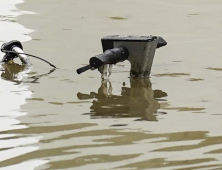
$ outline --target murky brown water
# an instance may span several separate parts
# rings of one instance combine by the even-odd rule
[[[131,0],[127,1],[118,0],[114,1],[103,0],[97,0],[93,3],[87,0],[75,1],[69,0],[65,2],[60,0],[30,0],[18,6],[20,10],[34,11],[39,15],[25,15],[15,18],[17,22],[37,31],[30,34],[32,40],[24,44],[25,52],[34,54],[48,60],[60,68],[55,70],[39,60],[31,59],[34,66],[30,69],[17,64],[5,65],[1,66],[0,92],[1,96],[0,131],[0,169],[96,169],[139,169],[184,170],[211,170],[222,169],[222,137],[221,126],[222,116],[221,112],[222,78],[221,51],[222,37],[222,21],[220,17],[222,13],[222,2],[218,0],[194,0],[182,1],[172,0],[166,1],[162,0],[140,1]],[[101,81],[99,71],[90,71],[80,75],[76,74],[75,70],[88,62],[89,57],[101,53],[100,37],[111,34],[136,35],[160,35],[169,42],[167,46],[157,50],[150,79],[142,80],[128,79],[130,66],[128,62],[120,63],[115,66],[110,80]],[[31,31],[18,31],[14,39],[10,33],[2,39],[4,34],[0,34],[0,41],[4,42],[13,39],[29,40],[25,34]],[[3,28],[10,28],[11,21],[0,19]]]

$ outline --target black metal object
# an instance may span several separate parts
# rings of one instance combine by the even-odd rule
[[[85,66],[81,68],[77,69],[77,73],[79,74],[93,68],[94,69],[98,68],[103,65],[108,64],[115,64],[119,62],[121,62],[127,59],[129,55],[127,48],[123,47],[118,47],[120,48],[115,48],[107,50],[102,54],[97,55],[91,58],[90,59],[89,61],[90,65]]]
[[[158,36],[157,39],[158,41],[157,48],[163,47],[163,46],[167,45],[167,43],[162,37]]]
[[[116,48],[109,50],[107,50],[102,54],[95,56],[90,59],[90,65],[95,68],[97,68],[101,66],[101,65],[108,64],[115,64],[119,62],[121,62],[127,59],[129,55],[129,54],[128,50],[124,47],[118,47],[120,48]]]
[[[18,47],[23,50],[23,47],[20,41],[14,40],[3,44],[1,47],[1,51],[5,53],[4,58],[3,56],[2,62],[7,62],[11,60],[13,60],[13,59],[18,57],[15,53],[7,52],[4,51],[13,51],[11,50],[15,47]]]
[[[106,50],[114,48],[114,42],[151,42],[155,40],[157,40],[158,41],[157,46],[157,48],[167,45],[167,43],[162,37],[158,36],[151,36],[153,35],[147,36],[125,36],[113,35],[109,35],[111,36],[107,36],[101,39],[103,50],[103,51],[107,51]]]
[[[80,74],[88,70],[94,68],[90,65],[89,65],[82,67],[76,70],[78,74]]]
[[[123,61],[127,59],[129,60],[132,66],[131,68],[131,72],[138,72],[138,74],[142,75],[149,75],[152,63],[156,48],[159,48],[164,46],[168,44],[167,43],[162,37],[158,36],[126,36],[114,35],[110,35],[101,39],[103,51],[105,53],[97,55],[91,58],[89,62],[90,64],[81,68],[77,69],[77,73],[80,74],[90,69],[94,69],[99,68],[100,73],[105,68],[100,66],[102,66],[108,64],[115,64],[119,62]],[[142,67],[142,69],[134,69],[135,66]],[[149,59],[147,60],[148,56],[146,55],[149,55]],[[136,59],[131,57],[136,57]],[[146,51],[149,50],[149,52]]]

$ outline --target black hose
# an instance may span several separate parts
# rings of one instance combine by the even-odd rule
[[[31,57],[39,59],[47,63],[51,66],[55,68],[58,68],[52,64],[44,59],[41,58],[30,54],[24,53],[20,53],[12,51],[4,50],[2,50],[2,52],[9,53],[19,54],[23,54]]]

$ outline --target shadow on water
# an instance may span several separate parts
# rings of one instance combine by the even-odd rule
[[[131,79],[130,81],[131,87],[122,87],[121,95],[114,95],[112,92],[113,90],[111,82],[107,80],[102,80],[101,85],[102,86],[98,89],[98,93],[92,92],[89,94],[78,93],[77,96],[80,99],[78,100],[95,99],[92,103],[91,110],[90,114],[92,118],[120,118],[137,117],[141,117],[138,120],[157,121],[157,114],[158,114],[157,110],[160,109],[160,105],[158,102],[158,98],[166,97],[168,94],[160,90],[152,90],[152,84],[149,79],[145,79],[141,80]]]

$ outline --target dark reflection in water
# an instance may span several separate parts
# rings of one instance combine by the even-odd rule
[[[14,63],[10,64],[3,64],[3,67],[4,69],[1,74],[2,79],[18,83],[19,84],[20,84],[22,79],[24,75],[28,73],[30,69],[29,67],[25,65],[21,65]]]
[[[44,76],[48,75],[55,71],[55,69],[50,70],[48,73],[35,76],[32,76],[28,78],[32,80],[30,81],[22,81],[23,77],[31,72],[31,67],[26,65],[21,65],[16,63],[12,63],[10,64],[3,64],[3,69],[1,74],[1,78],[8,81],[16,82],[16,84],[21,84],[22,82],[29,83],[38,83],[39,78],[43,77]]]
[[[141,80],[131,79],[130,82],[131,86],[130,88],[126,87],[122,87],[121,95],[112,95],[112,85],[110,81],[104,80],[102,81],[101,86],[98,90],[98,93],[92,92],[90,94],[86,94],[78,93],[77,96],[80,100],[92,99],[94,98],[97,99],[93,101],[91,108],[91,112],[90,114],[92,118],[116,118],[137,117],[141,118],[137,120],[157,121],[157,111],[160,107],[157,99],[154,98],[159,98],[167,96],[167,93],[163,92],[160,90],[152,90],[151,83],[150,79],[145,79]]]

